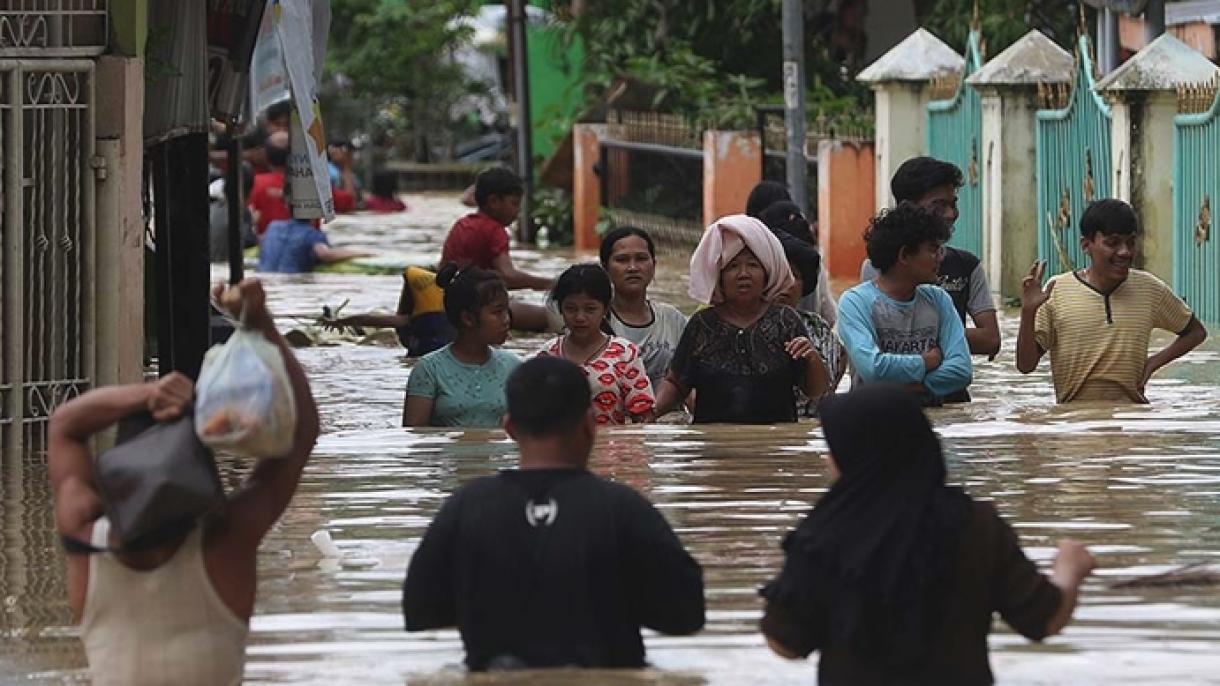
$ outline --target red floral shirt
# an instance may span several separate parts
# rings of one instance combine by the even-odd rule
[[[654,391],[636,345],[623,338],[611,337],[603,349],[581,366],[590,383],[594,411],[599,425],[625,424],[629,415],[639,416],[652,411],[655,405]],[[563,343],[565,335],[553,339],[545,344],[539,354],[563,357]]]

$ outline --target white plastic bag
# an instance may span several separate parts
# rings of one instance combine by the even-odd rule
[[[291,384],[280,349],[265,339],[260,333],[239,326],[226,343],[212,347],[205,356],[196,389],[195,426],[200,440],[213,449],[226,450],[256,458],[284,457],[292,448],[297,416]]]

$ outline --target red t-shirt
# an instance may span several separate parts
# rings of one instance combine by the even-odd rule
[[[272,221],[292,218],[291,211],[283,199],[284,195],[285,173],[281,170],[262,173],[255,175],[252,189],[247,202],[248,207],[257,214],[257,222],[255,228],[256,235],[261,237]]]
[[[492,270],[494,258],[509,251],[509,237],[505,226],[488,215],[481,212],[475,212],[458,220],[451,229],[444,243],[440,265],[444,266],[450,262],[456,262],[461,269],[472,265],[485,270]]]
[[[406,211],[408,209],[405,203],[395,198],[387,198],[374,195],[368,195],[365,200],[365,209],[371,212],[384,213],[390,213]]]

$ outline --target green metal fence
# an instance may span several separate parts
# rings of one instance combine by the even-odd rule
[[[1077,44],[1075,73],[1067,100],[1059,109],[1037,111],[1036,154],[1037,171],[1038,247],[1039,258],[1048,261],[1048,275],[1083,267],[1087,259],[1079,246],[1079,217],[1089,202],[1111,196],[1111,109],[1095,91],[1096,76],[1088,36],[1081,36]]]
[[[1213,90],[1212,103],[1203,112],[1178,115],[1175,119],[1173,196],[1174,206],[1174,263],[1173,278],[1175,291],[1186,300],[1200,319],[1212,323],[1220,323],[1220,241],[1212,240],[1213,205],[1220,196],[1220,93]]]
[[[965,79],[983,66],[979,32],[973,30],[969,33],[965,67],[953,90],[946,99],[932,101],[927,106],[926,146],[930,156],[956,164],[963,172],[965,182],[958,195],[959,216],[950,245],[980,255],[983,249],[983,217],[980,152],[982,124],[981,98],[977,91],[965,83]]]

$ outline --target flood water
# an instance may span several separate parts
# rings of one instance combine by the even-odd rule
[[[403,633],[399,594],[406,566],[423,530],[447,494],[461,483],[514,464],[514,446],[498,431],[406,430],[398,428],[409,365],[399,347],[331,339],[330,344],[298,350],[320,405],[324,432],[292,506],[264,543],[260,560],[260,584],[246,671],[247,682],[348,684],[523,683],[791,684],[816,681],[816,661],[785,662],[769,653],[756,629],[761,610],[756,590],[781,564],[779,541],[828,484],[816,422],[780,427],[690,427],[675,423],[603,431],[591,469],[636,488],[655,502],[706,571],[708,628],[693,637],[645,637],[652,670],[627,673],[559,673],[469,678],[463,673],[461,644],[455,631]],[[1000,684],[1217,684],[1220,661],[1220,587],[1110,589],[1111,583],[1198,562],[1220,563],[1220,346],[1214,340],[1159,375],[1149,386],[1150,406],[1056,408],[1045,361],[1039,373],[1023,378],[1013,366],[1016,318],[1004,315],[1005,349],[995,362],[977,362],[972,405],[931,411],[946,450],[951,478],[977,498],[991,499],[1019,532],[1027,554],[1046,566],[1060,537],[1079,538],[1092,548],[1101,568],[1087,583],[1073,625],[1044,644],[1029,644],[998,621],[991,637],[992,664]],[[54,544],[45,474],[37,460],[15,475],[17,465],[7,460],[0,495],[0,683],[85,681],[84,659],[64,601],[61,556]],[[435,263],[446,227],[465,210],[449,196],[411,196],[412,212],[393,218],[360,217],[329,226],[331,244],[371,248],[386,265]],[[307,328],[322,306],[350,300],[346,311],[394,307],[401,281],[399,276],[319,274],[268,278],[270,301],[283,329]],[[665,256],[653,295],[689,310],[681,257]],[[530,270],[554,274],[574,259],[572,253],[517,251],[513,259]],[[342,555],[325,558],[309,537],[327,531]],[[510,340],[509,348],[526,355],[536,350],[541,335]],[[224,463],[227,486],[237,485],[248,464]]]

